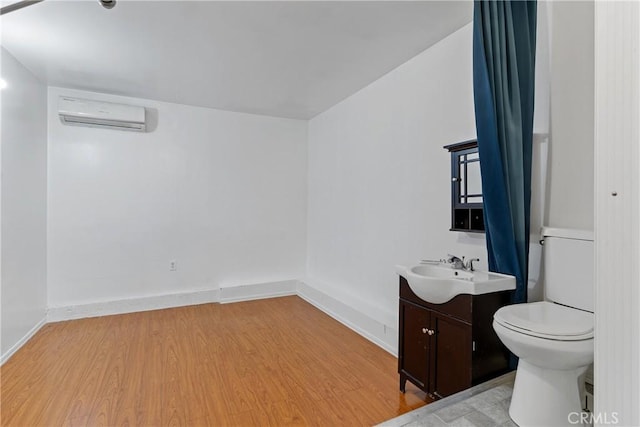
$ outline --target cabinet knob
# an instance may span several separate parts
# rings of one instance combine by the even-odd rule
[[[426,328],[422,328],[422,333],[425,334],[427,333],[428,329]]]

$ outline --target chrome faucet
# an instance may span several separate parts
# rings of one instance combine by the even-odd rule
[[[481,261],[477,258],[473,258],[467,259],[464,256],[461,258],[454,255],[448,254],[446,259],[424,259],[420,260],[420,264],[450,264],[452,269],[470,271],[474,271],[474,267],[473,262],[477,262]]]
[[[448,254],[447,263],[450,264],[453,269],[457,269],[469,271],[474,271],[473,261],[479,262],[479,258],[471,258],[465,261],[465,257],[460,258],[454,255]]]

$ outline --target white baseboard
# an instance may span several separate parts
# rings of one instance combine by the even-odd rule
[[[244,301],[293,295],[296,295],[298,280],[287,280],[281,281],[264,283],[241,285],[229,286],[221,285],[220,289],[219,302],[223,304]]]
[[[375,319],[359,310],[353,308],[349,305],[303,282],[298,282],[297,295],[325,313],[351,329],[388,352],[397,357],[397,349],[398,335],[397,326],[387,325]]]
[[[71,320],[76,319],[137,312],[209,303],[218,302],[219,298],[219,289],[170,294],[102,302],[60,307],[49,307],[47,314],[47,322],[53,322]]]
[[[47,318],[46,317],[42,319],[30,330],[15,344],[5,353],[0,357],[0,366],[2,365],[13,356],[17,350],[18,350],[39,331],[47,322]]]

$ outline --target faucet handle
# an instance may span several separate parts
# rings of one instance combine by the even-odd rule
[[[446,262],[452,265],[450,266],[454,269],[464,269],[464,256],[462,259],[454,255],[449,254]]]
[[[449,254],[447,254],[447,260],[445,260],[449,263],[452,263],[458,261],[458,260],[461,261],[465,258],[463,256],[461,260],[461,258],[455,255]]]

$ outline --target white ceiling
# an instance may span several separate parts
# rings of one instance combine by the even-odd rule
[[[472,5],[471,1],[326,1],[255,1],[142,1],[120,0],[112,11],[105,9],[96,1],[48,1],[2,16],[2,45],[48,85],[74,88],[185,104],[284,117],[308,119],[337,103],[471,21]]]

